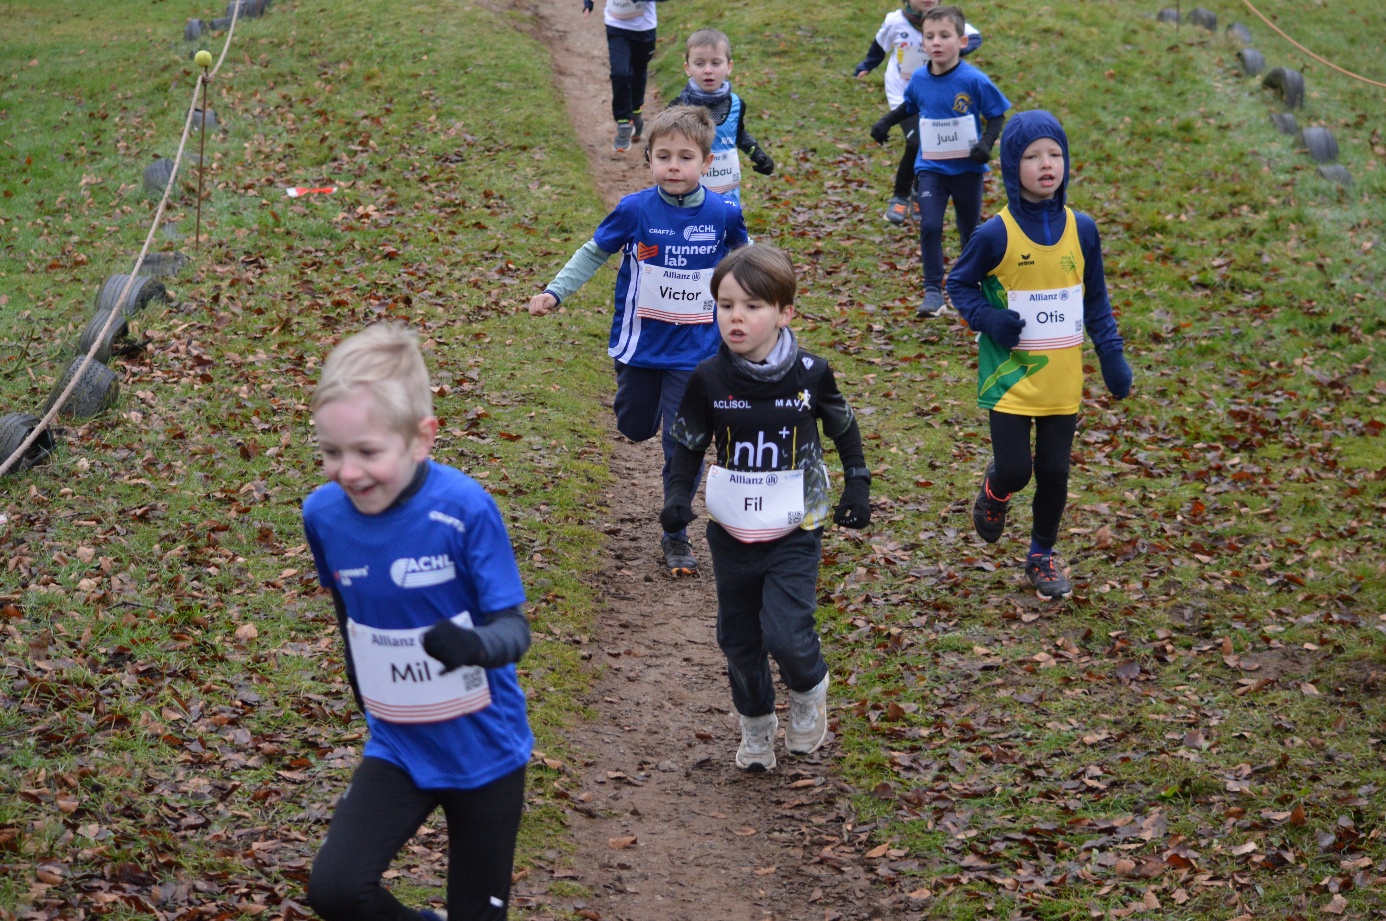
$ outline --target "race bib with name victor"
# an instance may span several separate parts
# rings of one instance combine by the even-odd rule
[[[714,269],[676,269],[639,262],[639,277],[636,310],[638,317],[678,324],[704,324],[715,320],[715,304],[710,291],[710,280]]]

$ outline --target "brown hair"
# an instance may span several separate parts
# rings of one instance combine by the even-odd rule
[[[379,322],[344,340],[328,355],[311,401],[311,411],[315,413],[328,403],[351,396],[359,388],[364,388],[373,400],[382,422],[391,429],[411,438],[415,434],[421,421],[434,415],[429,377],[420,349],[418,335],[411,329],[400,322]]]
[[[790,257],[782,250],[769,244],[754,244],[740,247],[724,258],[715,268],[710,284],[711,293],[716,299],[723,278],[730,274],[749,295],[779,307],[793,305],[796,291],[796,275]]]
[[[653,118],[645,130],[647,154],[658,139],[666,135],[681,134],[698,146],[704,159],[711,153],[716,131],[716,127],[707,109],[701,106],[673,106],[663,110]]]
[[[958,6],[936,6],[924,12],[920,27],[921,31],[924,23],[937,20],[949,20],[959,36],[964,35],[966,30],[966,20],[963,12]]]
[[[713,28],[705,28],[692,33],[686,41],[685,56],[686,62],[692,50],[699,47],[709,47],[720,50],[725,49],[727,57],[731,59],[731,50],[729,38],[725,33]]]

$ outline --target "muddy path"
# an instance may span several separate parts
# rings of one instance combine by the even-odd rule
[[[606,604],[597,617],[591,662],[602,671],[585,703],[598,716],[568,733],[574,751],[586,753],[584,763],[571,765],[569,827],[578,849],[568,868],[542,866],[516,885],[517,905],[529,904],[532,918],[582,917],[602,921],[771,921],[913,917],[909,907],[892,901],[893,888],[879,883],[863,855],[868,830],[855,827],[845,787],[834,772],[835,736],[814,757],[790,758],[779,743],[780,767],[766,774],[746,774],[732,765],[739,732],[715,635],[715,595],[701,517],[689,530],[704,572],[697,578],[672,579],[663,572],[656,515],[661,503],[659,440],[633,445],[612,430],[612,487],[594,503],[601,528],[609,537],[595,587]],[[613,154],[605,34],[599,11],[585,18],[576,3],[512,2],[530,15],[552,53],[556,81],[587,154],[596,185],[606,204],[649,184],[650,174],[639,152]],[[558,896],[577,887],[554,885],[560,881],[582,887],[585,895]],[[651,94],[645,112],[662,108]],[[830,726],[836,730],[830,693]]]

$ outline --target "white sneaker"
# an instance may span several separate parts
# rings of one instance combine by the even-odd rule
[[[743,770],[757,772],[767,771],[776,767],[776,758],[774,752],[774,741],[778,726],[778,718],[773,713],[758,717],[740,716],[742,739],[735,757],[735,764]]]
[[[785,738],[787,751],[795,754],[806,755],[816,751],[824,742],[827,732],[826,698],[829,679],[826,674],[820,683],[808,692],[801,693],[790,691],[790,719]]]

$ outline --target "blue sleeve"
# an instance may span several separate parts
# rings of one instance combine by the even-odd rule
[[[884,59],[886,54],[883,48],[873,39],[865,58],[856,67],[854,71],[856,75],[871,71],[881,64]]]
[[[466,532],[458,535],[461,567],[471,581],[480,612],[493,612],[523,604],[525,595],[510,539],[499,510],[493,498],[478,485],[475,498],[468,496],[469,507],[465,518]]]
[[[978,94],[978,107],[982,116],[989,120],[1002,115],[1011,108],[1011,101],[983,74]]]
[[[310,522],[310,506],[315,500],[311,493],[304,504],[303,515],[303,523],[305,534],[316,568],[320,585],[329,589],[335,589],[335,582],[328,564],[320,541]]]
[[[992,309],[981,289],[982,283],[1003,258],[1008,242],[1005,224],[999,216],[993,216],[977,229],[950,270],[946,284],[953,306],[974,330],[978,326],[972,321],[978,311]]]
[[[1099,234],[1095,222],[1087,214],[1075,212],[1076,224],[1085,265],[1084,280],[1084,324],[1086,332],[1092,341],[1097,354],[1102,355],[1123,351],[1124,345],[1112,309],[1105,281],[1105,272]]]
[[[602,251],[613,254],[624,250],[633,238],[635,232],[638,209],[638,203],[634,194],[622,198],[616,207],[599,225],[593,235],[593,240]]]
[[[744,215],[739,205],[735,202],[727,201],[728,211],[726,227],[726,238],[729,251],[745,245],[749,242],[749,235],[744,222]]]

